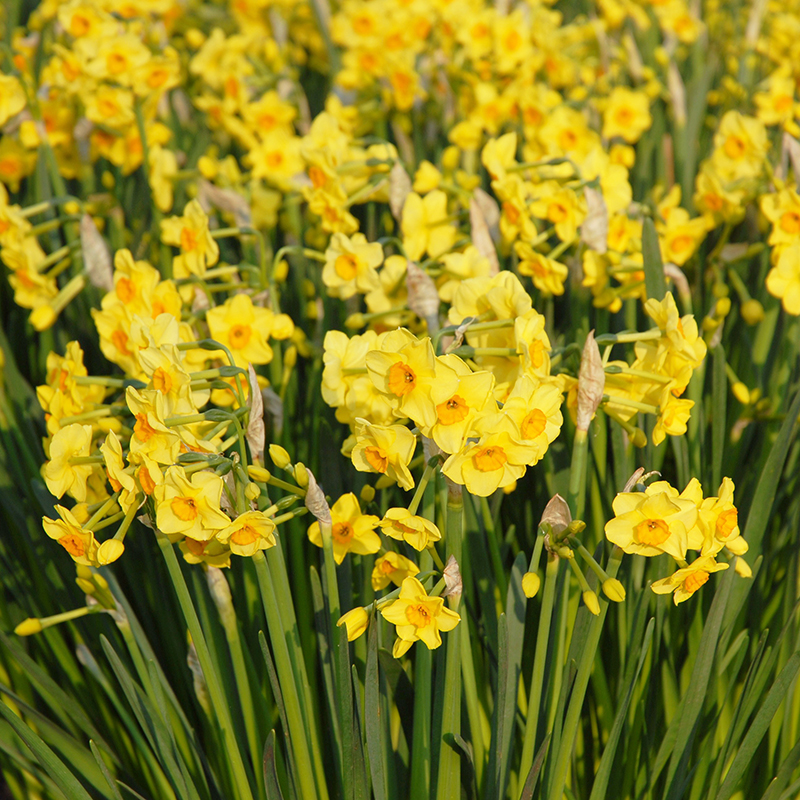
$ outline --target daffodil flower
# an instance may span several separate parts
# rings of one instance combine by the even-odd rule
[[[364,555],[377,552],[380,547],[380,537],[373,531],[380,521],[377,516],[363,514],[355,494],[347,493],[339,498],[331,508],[332,529],[331,530],[334,558],[337,564],[341,564],[348,552]],[[323,546],[322,534],[319,522],[315,522],[308,528],[308,535],[311,542],[319,547]]]
[[[232,521],[221,511],[220,504],[223,487],[222,478],[212,472],[203,471],[187,476],[185,470],[179,466],[171,466],[166,470],[164,483],[155,488],[156,509],[156,521],[159,528],[164,534],[173,535],[178,534],[201,542],[210,540],[220,531],[230,526]]]

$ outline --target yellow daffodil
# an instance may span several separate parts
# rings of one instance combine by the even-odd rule
[[[393,539],[402,540],[417,550],[422,552],[430,543],[441,540],[441,534],[437,526],[432,522],[423,517],[411,514],[406,508],[389,508],[379,524],[382,532]]]
[[[222,478],[212,472],[203,471],[187,476],[185,470],[179,466],[171,466],[166,470],[164,483],[156,487],[155,492],[157,525],[162,532],[169,535],[179,535],[202,542],[214,538],[218,532],[231,526],[231,520],[221,511],[220,504],[223,488]]]
[[[382,616],[390,623],[396,625],[398,638],[393,649],[393,655],[397,658],[403,655],[414,642],[420,640],[430,649],[438,648],[442,643],[440,631],[451,631],[460,621],[460,616],[455,612],[445,607],[443,599],[439,597],[430,597],[419,580],[413,577],[406,577],[403,581],[399,597],[381,609]]]
[[[127,512],[133,503],[136,495],[136,483],[132,474],[132,469],[126,469],[121,443],[114,432],[110,431],[100,448],[105,464],[107,477],[113,490],[120,493],[118,499],[119,504],[123,511]]]
[[[241,513],[231,524],[216,532],[216,540],[230,548],[231,552],[239,556],[248,557],[259,551],[275,546],[276,542],[275,533],[276,526],[273,520],[257,509]]]
[[[372,515],[363,514],[356,496],[352,493],[347,493],[339,498],[330,509],[332,522],[331,534],[335,562],[340,565],[349,552],[364,555],[377,552],[380,547],[380,537],[373,531],[379,522],[379,517]],[[319,522],[315,522],[308,528],[308,535],[311,542],[319,547],[323,546],[322,534]]]
[[[795,316],[800,315],[800,240],[782,248],[773,267],[769,271],[766,278],[766,287],[770,294],[780,299],[786,312]]]
[[[393,406],[397,415],[411,418],[426,433],[437,420],[436,408],[454,394],[458,384],[458,376],[446,363],[436,357],[429,337],[419,341],[408,330],[400,329],[388,334],[383,342],[382,351],[370,351],[365,358],[369,376],[375,386]]]
[[[481,496],[488,496],[498,489],[508,486],[523,476],[527,465],[535,460],[537,449],[528,444],[523,444],[513,438],[505,430],[498,433],[487,433],[477,442],[450,456],[442,467],[442,471],[453,481],[466,486],[471,493]]]
[[[345,300],[358,292],[364,294],[376,289],[380,285],[377,269],[383,261],[383,247],[378,243],[368,243],[364,234],[356,233],[351,238],[342,233],[334,233],[329,246],[325,253],[326,262],[323,267],[322,279],[330,295]]]
[[[408,467],[416,446],[416,437],[405,427],[398,425],[385,426],[372,424],[365,419],[358,418],[355,435],[356,441],[351,453],[352,462],[356,469],[363,472],[378,472],[397,482],[404,490],[410,490],[415,484]]]
[[[208,218],[197,200],[192,200],[185,206],[183,217],[171,217],[161,222],[161,237],[163,242],[180,248],[181,254],[173,259],[173,274],[175,278],[183,278],[193,275],[201,277],[205,274],[207,267],[214,265],[219,257],[219,247],[211,235],[208,224]]]
[[[406,255],[413,261],[419,260],[423,254],[427,253],[434,258],[442,255],[452,249],[457,237],[457,228],[448,220],[447,197],[443,191],[437,189],[428,193],[424,198],[413,192],[408,195],[403,206],[402,221],[403,244]]]
[[[85,502],[87,495],[87,482],[94,468],[91,463],[71,463],[72,461],[89,457],[92,440],[92,426],[74,423],[59,429],[51,439],[49,450],[50,459],[43,469],[43,476],[48,489],[54,496],[60,499],[67,492],[79,502]]]
[[[519,258],[518,269],[520,274],[529,276],[533,279],[534,286],[546,296],[554,295],[559,296],[564,293],[564,283],[568,276],[568,268],[563,264],[535,251],[528,243],[522,241],[515,243],[514,249]]]
[[[87,566],[98,566],[97,557],[98,545],[91,530],[87,530],[82,527],[70,510],[60,505],[54,506],[61,519],[53,520],[44,516],[43,526],[46,533],[50,538],[56,540],[70,555],[77,564]]]
[[[616,516],[605,525],[605,537],[628,553],[635,553],[646,556],[653,556],[668,552],[676,561],[683,562],[689,545],[689,538],[696,528],[698,511],[695,503],[690,499],[683,497],[665,481],[658,481],[648,486],[645,492],[618,493],[611,505]]]
[[[246,369],[249,364],[267,364],[273,359],[273,352],[267,340],[271,334],[274,318],[273,311],[254,305],[251,298],[245,294],[237,294],[230,298],[222,305],[214,307],[207,312],[206,317],[211,337],[228,347],[237,365]]]
[[[636,91],[623,87],[615,87],[607,99],[603,112],[603,123],[602,134],[604,138],[620,137],[630,144],[637,142],[643,133],[651,127],[652,119],[649,109],[650,101],[646,93],[642,91]]]
[[[145,456],[161,464],[174,464],[180,451],[181,443],[180,438],[174,430],[166,426],[165,399],[161,393],[155,390],[144,390],[140,392],[131,386],[126,391],[126,401],[129,409],[136,420],[130,442],[130,459],[135,463],[140,463],[141,458]]]
[[[389,551],[375,560],[371,581],[372,588],[376,591],[383,589],[391,583],[399,587],[407,576],[416,576],[419,572],[419,568],[409,559],[393,551]]]
[[[674,593],[673,598],[676,605],[688,599],[709,580],[710,574],[727,569],[729,565],[725,563],[717,563],[712,555],[702,555],[686,567],[677,570],[672,576],[653,582],[651,589],[658,594],[665,594]]]

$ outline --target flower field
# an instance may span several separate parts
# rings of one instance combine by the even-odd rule
[[[0,799],[23,800],[797,800],[800,783],[800,3],[794,0],[96,0],[7,0],[0,19]]]

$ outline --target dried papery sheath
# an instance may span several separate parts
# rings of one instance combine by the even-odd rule
[[[603,397],[605,384],[605,374],[600,352],[594,337],[594,330],[588,334],[584,347],[578,379],[577,430],[586,432],[593,417]]]
[[[106,292],[111,292],[114,288],[112,265],[112,258],[108,246],[99,231],[91,216],[87,213],[81,218],[80,227],[81,246],[85,268],[90,281],[95,286]]]
[[[494,275],[499,272],[499,262],[495,245],[490,232],[489,227],[482,208],[474,198],[471,198],[469,210],[472,241],[479,253],[489,260],[490,266],[490,274]]]
[[[540,522],[540,526],[546,523],[550,526],[552,536],[557,537],[567,529],[572,521],[571,511],[567,502],[561,495],[557,494],[550,499],[543,512]]]
[[[311,470],[307,469],[308,483],[307,492],[305,498],[305,504],[309,511],[318,521],[322,525],[332,525],[331,511],[323,492],[317,483]]]
[[[407,266],[406,279],[408,294],[408,307],[421,318],[425,320],[428,326],[429,333],[435,333],[439,327],[439,309],[440,301],[438,291],[434,282],[416,263],[409,261]]]
[[[264,406],[261,392],[253,365],[251,363],[248,368],[248,377],[250,390],[247,402],[249,410],[248,422],[245,434],[250,451],[253,457],[262,460],[265,443]]]
[[[410,177],[402,164],[398,161],[393,166],[390,172],[389,179],[389,204],[391,212],[396,221],[400,223],[402,219],[402,211],[407,197],[412,190],[412,182]]]
[[[241,194],[229,189],[222,189],[207,181],[200,180],[198,186],[198,200],[206,213],[210,211],[212,206],[224,212],[232,214],[236,225],[240,227],[252,227],[252,215],[250,204]]]
[[[443,575],[445,582],[445,589],[442,593],[441,597],[452,596],[458,601],[462,593],[463,585],[458,563],[452,554],[446,563]]]
[[[587,205],[587,215],[581,227],[581,240],[591,249],[598,253],[603,254],[607,252],[607,244],[609,223],[607,207],[602,192],[586,185],[583,190]]]

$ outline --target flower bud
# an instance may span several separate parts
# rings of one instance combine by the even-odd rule
[[[35,330],[41,332],[50,328],[56,321],[57,315],[53,308],[48,304],[44,304],[33,310],[29,318],[30,321]]]
[[[647,436],[640,428],[634,428],[629,435],[629,439],[631,443],[634,446],[638,448],[644,448],[647,444]]]
[[[297,362],[298,350],[295,345],[290,345],[287,349],[284,355],[284,368],[289,370],[293,369]]]
[[[590,590],[583,592],[582,596],[585,604],[588,609],[593,615],[598,616],[600,613],[600,607],[597,595],[594,591]]]
[[[526,572],[522,578],[522,588],[526,597],[531,598],[535,597],[540,588],[541,582],[539,575],[534,572]]]
[[[368,624],[369,617],[365,608],[361,607],[357,607],[343,615],[337,622],[337,627],[345,626],[346,628],[348,641],[353,641],[365,632]]]
[[[742,304],[740,311],[743,319],[748,325],[753,326],[761,322],[764,317],[764,309],[762,304],[756,299],[750,299]]]
[[[363,504],[367,504],[373,501],[375,496],[375,489],[370,485],[365,485],[362,489],[360,493],[360,499]]]
[[[275,266],[273,273],[274,280],[279,283],[285,282],[288,276],[289,267],[288,263],[285,259],[281,259]]]
[[[614,578],[609,578],[603,582],[602,587],[604,594],[611,600],[615,602],[622,602],[625,600],[626,594],[625,590],[620,581]]]
[[[299,487],[306,489],[309,485],[308,471],[303,463],[299,462],[294,467],[294,477]]]
[[[261,494],[260,488],[254,483],[248,483],[245,487],[244,492],[245,496],[248,501],[256,501]]]
[[[343,325],[349,330],[358,330],[362,328],[366,325],[366,316],[362,313],[358,312],[348,316]]]
[[[247,473],[252,480],[262,483],[268,483],[271,477],[271,473],[265,468],[251,465],[247,467]]]
[[[729,314],[731,306],[731,302],[729,297],[722,297],[717,300],[714,310],[714,316],[718,319],[722,319]]]
[[[123,541],[116,539],[110,539],[103,542],[99,547],[97,553],[97,560],[100,565],[106,565],[112,563],[121,557],[125,549]]]
[[[86,595],[90,596],[94,595],[97,590],[96,586],[91,580],[84,578],[78,577],[75,582],[79,589]]]
[[[291,466],[291,458],[286,450],[279,445],[271,444],[269,447],[269,455],[275,466],[281,469],[286,469]]]
[[[28,618],[15,627],[14,633],[19,636],[29,636],[40,632],[43,630],[43,626],[38,618]]]
[[[732,391],[737,400],[744,405],[750,405],[750,392],[745,384],[741,381],[737,381],[732,386]]]

